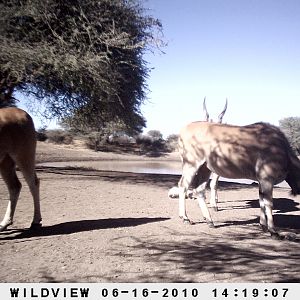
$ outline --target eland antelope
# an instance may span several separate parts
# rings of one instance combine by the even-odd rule
[[[36,175],[35,168],[36,134],[32,118],[23,110],[14,107],[0,108],[0,171],[3,179],[7,186],[9,193],[9,203],[4,217],[0,225],[0,231],[4,230],[13,223],[14,214],[21,189],[21,184],[16,173],[16,165],[20,169],[28,185],[33,198],[34,206],[34,214],[31,228],[35,228],[40,226],[41,220],[39,189],[39,180]]]
[[[213,172],[225,178],[248,179],[258,181],[259,187],[260,221],[260,225],[264,230],[276,235],[276,230],[274,225],[272,212],[273,204],[272,194],[274,185],[286,180],[290,187],[293,195],[300,194],[300,161],[292,150],[285,136],[277,127],[264,123],[257,123],[246,126],[237,126],[206,122],[195,122],[188,125],[181,130],[179,141],[179,150],[182,158],[183,166],[183,173],[179,185],[179,215],[184,221],[189,222],[186,212],[185,199],[185,194],[197,172],[198,176],[198,202],[204,218],[210,226],[214,227],[213,221],[211,217],[204,198],[205,187],[211,173]]]
[[[217,191],[218,187],[218,181],[220,176],[214,173],[211,174],[210,187],[210,192],[211,190],[210,199],[210,206],[214,208],[215,211],[218,211],[218,205],[217,207],[218,199],[218,195]],[[198,172],[197,172],[190,186],[194,188],[192,192],[190,189],[187,193],[187,197],[190,198],[195,198],[197,195],[197,191],[195,190],[199,185],[199,181],[201,181],[201,175],[198,175]],[[168,194],[169,198],[178,198],[179,196],[179,189],[178,187],[174,187],[169,190]],[[203,103],[203,109],[205,117],[205,121],[208,122],[212,122],[214,121],[210,118],[206,105],[206,98],[205,96]],[[222,112],[218,115],[218,123],[222,123],[228,104],[228,100],[226,99],[225,105]],[[199,178],[197,177],[200,176]]]

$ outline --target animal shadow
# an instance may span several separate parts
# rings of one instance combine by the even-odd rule
[[[160,222],[169,220],[169,218],[164,218],[158,217],[156,218],[115,218],[107,219],[87,220],[83,220],[67,222],[42,227],[36,230],[28,229],[14,229],[8,230],[2,233],[0,240],[8,240],[21,239],[35,237],[42,237],[60,235],[64,235],[81,232],[114,228],[127,227],[133,227],[145,224],[156,222]],[[7,237],[3,237],[4,234]]]
[[[299,203],[291,199],[285,198],[274,198],[273,201],[273,211],[275,211],[277,213],[286,213],[300,210],[298,206],[299,206]],[[250,200],[246,202],[247,206],[249,206],[253,208],[259,208],[259,200],[255,199],[256,200]]]

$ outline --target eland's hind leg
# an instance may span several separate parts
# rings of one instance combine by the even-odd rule
[[[33,229],[41,227],[41,221],[42,221],[40,205],[40,196],[39,191],[40,183],[39,179],[36,174],[35,171],[33,173],[32,171],[27,174],[26,172],[27,171],[23,172],[24,176],[29,187],[33,198],[34,208],[34,213],[33,220],[31,226],[32,230]]]
[[[275,228],[274,224],[272,211],[273,209],[273,196],[272,198],[273,190],[273,184],[268,181],[264,180],[260,180],[259,185],[259,192],[260,214],[260,224],[262,227],[264,231],[269,231],[272,235],[277,236],[278,236],[278,234]]]
[[[3,179],[7,186],[9,193],[9,201],[5,215],[1,223],[0,224],[0,231],[4,231],[7,227],[13,223],[13,219],[17,203],[21,189],[21,184],[16,174],[15,165],[14,161],[7,155],[6,155],[0,164],[0,171]]]
[[[259,197],[260,215],[260,225],[263,230],[263,231],[267,231],[267,221],[265,207],[264,199],[264,195],[263,191],[261,187],[261,184],[259,184]]]
[[[34,213],[33,220],[31,226],[31,228],[38,228],[41,226],[42,216],[41,218],[40,199],[40,195],[39,191],[40,183],[35,171],[35,155],[34,150],[32,153],[28,152],[26,156],[19,156],[19,158],[17,158],[17,164],[19,167],[28,185],[33,198],[34,208]]]

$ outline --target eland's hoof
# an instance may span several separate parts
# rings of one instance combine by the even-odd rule
[[[192,224],[190,220],[188,219],[183,219],[183,224],[187,225],[191,225]]]
[[[191,219],[180,217],[182,220],[183,224],[188,225],[192,225],[193,223],[189,220]]]
[[[207,223],[210,229],[211,228],[215,228],[215,226],[213,222],[207,222]]]
[[[0,232],[1,232],[5,231],[8,226],[7,224],[6,226],[0,225]]]
[[[6,230],[8,226],[12,225],[12,223],[9,223],[5,225],[0,225],[0,232],[2,232]]]
[[[268,227],[266,225],[260,224],[259,225],[263,232],[268,232]]]
[[[271,236],[272,239],[277,240],[283,240],[284,238],[284,236],[282,236],[277,232],[270,232]]]
[[[283,237],[278,233],[271,233],[271,238],[275,240],[282,240],[285,238]]]
[[[39,230],[42,226],[42,224],[40,223],[32,223],[30,227],[30,230]]]

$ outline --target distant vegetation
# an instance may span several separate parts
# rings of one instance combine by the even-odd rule
[[[178,138],[178,134],[171,134],[165,140],[160,130],[151,130],[146,133],[134,134],[116,123],[117,122],[110,122],[106,129],[101,131],[96,131],[84,132],[66,128],[61,130],[47,130],[43,127],[37,131],[37,137],[39,141],[45,141],[58,144],[73,144],[75,140],[80,140],[88,148],[96,151],[129,152],[139,154],[157,155],[165,153],[172,152],[177,150]],[[290,117],[279,120],[279,126],[286,136],[296,154],[300,156],[300,117]]]
[[[173,134],[164,139],[160,131],[156,130],[151,130],[144,134],[133,135],[131,136],[124,132],[117,132],[109,134],[102,134],[98,132],[91,132],[84,135],[79,132],[75,132],[71,130],[47,130],[42,128],[37,131],[37,139],[40,141],[67,145],[74,144],[75,141],[80,141],[88,148],[97,151],[124,152],[128,152],[138,154],[143,154],[151,156],[156,156],[175,151],[177,150],[177,143],[178,135]]]
[[[280,128],[285,134],[291,145],[293,149],[297,155],[300,155],[300,117],[288,117],[290,118],[285,118],[279,121],[279,124]]]

